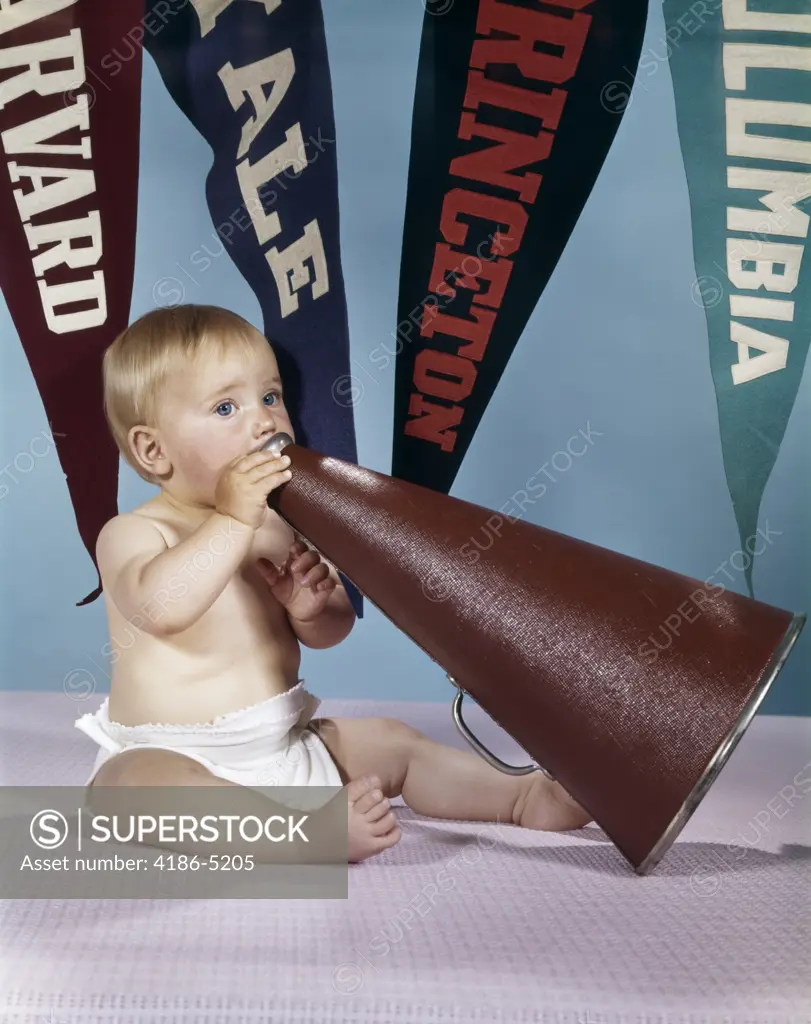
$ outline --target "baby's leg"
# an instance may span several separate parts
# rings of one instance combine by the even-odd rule
[[[276,843],[264,837],[252,843],[235,836],[228,842],[205,844],[208,853],[253,854],[258,863],[302,862],[333,863],[361,861],[394,845],[401,838],[396,822],[388,819],[388,803],[373,795],[380,786],[380,779],[375,775],[357,777],[346,786],[348,803],[348,845],[342,842],[343,829],[347,827],[347,810],[335,799],[310,814],[306,830],[311,842]],[[87,794],[95,813],[122,813],[118,805],[126,803],[128,813],[156,814],[161,810],[154,805],[160,796],[151,795],[132,801],[132,787],[230,787],[234,792],[228,799],[228,813],[238,813],[242,818],[253,814],[262,820],[276,813],[287,817],[291,809],[274,801],[262,793],[214,775],[201,763],[174,751],[155,748],[122,751],[103,764]],[[159,843],[145,839],[147,845],[165,846],[182,851],[200,853],[199,848],[187,842]],[[131,788],[127,794],[116,793],[118,786]],[[178,811],[176,802],[166,808],[166,813]]]
[[[313,720],[311,724],[326,745],[346,780],[374,773],[381,778],[383,795],[390,797],[401,795],[410,808],[423,815],[460,820],[502,821],[540,830],[559,831],[580,828],[593,819],[562,787],[539,772],[523,776],[511,776],[491,766],[477,754],[456,749],[433,741],[417,730],[394,718],[325,718]]]

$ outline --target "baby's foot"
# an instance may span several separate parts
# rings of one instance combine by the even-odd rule
[[[514,823],[523,827],[547,831],[562,831],[581,828],[592,820],[591,815],[569,795],[559,782],[550,780],[539,771],[522,779],[524,787],[516,802],[513,814]]]
[[[347,784],[347,791],[349,808],[348,831],[348,862],[359,862],[395,845],[400,839],[401,835],[394,812],[390,810],[389,800],[382,795],[380,779],[374,775],[366,775]]]

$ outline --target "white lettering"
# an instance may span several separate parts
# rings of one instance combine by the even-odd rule
[[[780,170],[764,167],[727,167],[727,188],[759,192],[756,208],[729,206],[726,212],[726,229],[743,233],[726,239],[727,277],[734,288],[756,294],[729,294],[730,317],[794,322],[795,301],[761,294],[765,292],[789,294],[797,288],[804,245],[765,240],[765,234],[806,239],[809,229],[809,215],[797,206],[811,195],[811,173]],[[802,139],[751,132],[751,126],[811,128],[811,104],[726,96],[726,154],[764,161],[786,161],[811,165],[811,142]],[[747,92],[749,68],[811,72],[811,50],[806,46],[734,42],[724,42],[722,61],[725,88],[731,92]],[[737,346],[738,362],[731,365],[731,375],[735,386],[787,367],[789,341],[730,319],[730,341]],[[723,0],[724,29],[811,33],[811,16],[748,11],[747,0]],[[752,358],[751,349],[761,353]]]
[[[199,18],[201,36],[205,36],[215,26],[216,20],[235,0],[190,0]],[[281,0],[254,0],[254,2],[264,3],[266,14],[272,14],[281,4]],[[32,0],[33,3],[39,0]]]
[[[775,337],[732,320],[730,327],[730,340],[738,345],[738,363],[731,366],[733,382],[736,385],[747,382],[769,373],[784,369],[787,363],[789,343],[786,339]],[[749,348],[755,348],[764,354],[751,359]]]
[[[93,171],[89,169],[33,166],[22,166],[11,160],[8,166],[12,182],[17,183],[23,178],[30,178],[32,190],[24,193],[22,189],[12,190],[22,220],[27,221],[36,215],[63,204],[73,202],[95,191],[95,179]],[[46,185],[45,180],[52,183]]]
[[[722,9],[724,27],[728,30],[745,30],[811,33],[811,14],[794,14],[753,11],[748,10],[747,0],[723,0]]]
[[[37,281],[47,326],[55,333],[65,333],[84,330],[104,323],[107,317],[106,296],[102,271],[96,271],[91,278],[49,286],[42,278]],[[68,313],[57,313],[56,306],[91,301],[96,304],[89,309]]]
[[[78,144],[62,144],[46,143],[42,140],[53,138],[76,127],[85,133],[89,128],[89,109],[87,96],[83,94],[78,96],[74,104],[60,108],[53,112],[7,130],[0,136],[6,153],[11,154],[31,153],[36,154],[63,154],[80,156],[84,159],[89,159],[91,155],[91,143],[89,135],[83,135]]]
[[[39,225],[24,224],[24,228],[29,246],[32,251],[47,243],[58,242],[33,259],[34,270],[37,277],[41,277],[46,271],[60,264],[64,264],[74,269],[99,263],[102,253],[100,216],[98,210],[92,210],[84,218]],[[72,246],[72,240],[90,241],[90,245]]]
[[[281,232],[281,225],[278,213],[265,214],[259,194],[259,188],[286,168],[298,166],[299,155],[303,150],[303,140],[298,122],[286,131],[286,141],[252,165],[247,157],[237,165],[236,169],[240,190],[252,221],[260,244],[264,244]]]
[[[73,29],[68,35],[29,44],[0,49],[0,69],[28,65],[28,69],[15,77],[7,79],[0,84],[0,109],[10,102],[29,92],[34,91],[41,96],[64,93],[86,79],[80,29]],[[42,73],[42,64],[47,61],[62,61],[70,59],[72,64],[71,68]],[[0,8],[0,34],[3,30],[2,25],[3,13]]]
[[[14,30],[41,18],[49,16],[74,4],[77,0],[15,0],[0,0],[0,35]]]
[[[265,59],[237,69],[229,62],[220,69],[219,75],[230,103],[235,111],[242,105],[247,94],[253,105],[256,116],[250,116],[243,126],[237,157],[242,158],[247,152],[250,145],[268,121],[287,92],[295,72],[295,64],[292,51],[288,48]],[[265,86],[272,83],[273,87],[269,97],[265,93]]]
[[[811,105],[798,103],[728,97],[726,101],[727,145],[726,151],[728,155],[811,164],[811,142],[750,132],[746,130],[752,124],[782,125],[811,128]]]
[[[32,218],[93,194],[97,189],[93,170],[86,167],[57,167],[22,164],[12,159],[7,165],[11,183],[29,185],[12,191],[30,250],[38,253],[31,259],[46,322],[51,331],[60,334],[97,326],[108,318],[103,273],[99,269],[89,277],[50,285],[44,278],[45,273],[60,265],[75,269],[97,265],[102,255],[100,214],[96,208],[75,219],[32,224]],[[0,82],[0,109],[31,92],[43,97],[56,95],[62,100],[55,108],[5,130],[0,137],[4,151],[7,155],[57,155],[91,159],[89,103],[86,95],[75,92],[86,82],[81,32],[77,27],[62,37],[0,49],[0,70],[21,67],[25,70]],[[20,0],[13,4],[0,0],[0,34],[73,5],[76,0]],[[51,141],[78,130],[79,140],[58,143]],[[70,63],[69,67],[43,73],[43,65]],[[67,105],[65,101],[67,93],[76,93],[74,101]]]
[[[266,258],[276,281],[279,294],[282,317],[298,310],[298,296],[294,293],[311,282],[310,270],[303,264],[306,259],[312,259],[315,276],[312,286],[312,298],[316,299],[326,293],[329,288],[327,267],[322,238],[317,220],[313,220],[305,226],[304,235],[281,252],[274,247],[267,252]]]
[[[759,247],[758,258],[747,258],[746,254],[740,255],[736,249],[737,239],[729,238],[727,242],[727,271],[730,281],[736,288],[756,290],[762,286],[770,291],[785,293],[793,291],[797,284],[804,246],[787,243],[763,242]],[[742,265],[747,262],[755,265],[753,270],[744,270]],[[776,272],[776,268],[782,268],[781,272]]]
[[[748,167],[728,167],[727,172],[727,184],[729,188],[762,191],[768,193],[759,197],[759,202],[772,211],[773,216],[764,216],[763,211],[732,207],[727,210],[727,228],[731,230],[778,234],[801,238],[807,237],[810,216],[795,205],[811,195],[811,172],[800,172]]]

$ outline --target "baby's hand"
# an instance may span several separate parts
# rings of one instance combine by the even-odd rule
[[[256,530],[264,523],[268,512],[267,497],[270,492],[284,483],[292,476],[289,457],[262,450],[239,457],[226,466],[216,485],[215,498],[216,511],[229,516]]]
[[[288,557],[279,569],[268,560],[263,558],[257,561],[257,567],[270,587],[272,593],[290,616],[298,621],[308,621],[317,617],[325,607],[336,586],[336,582],[327,564],[321,560],[320,556],[301,539],[297,539],[290,547]]]

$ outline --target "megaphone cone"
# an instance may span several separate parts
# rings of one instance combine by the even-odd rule
[[[647,873],[667,851],[727,761],[788,656],[806,618],[595,545],[493,511],[296,445],[287,434],[276,434],[266,447],[290,456],[293,478],[270,493],[267,503],[345,575],[384,614],[443,668],[457,688],[453,717],[468,742],[498,769],[517,773],[539,770],[556,779],[592,816],[639,874]],[[461,714],[463,694],[468,694],[527,751],[534,763],[516,769],[503,763],[472,735]]]

